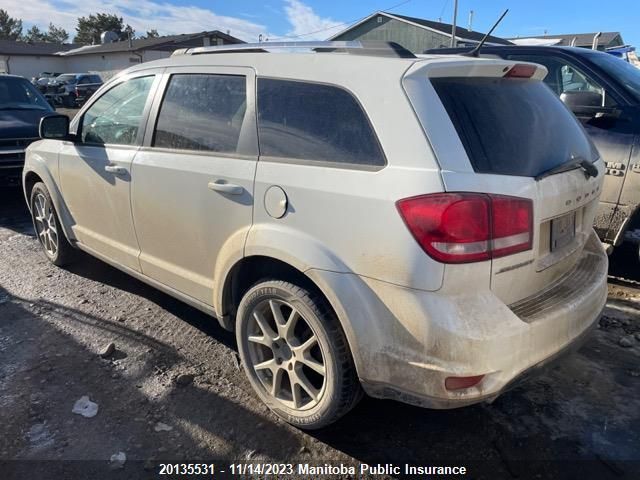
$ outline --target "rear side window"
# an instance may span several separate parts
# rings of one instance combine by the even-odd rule
[[[572,157],[594,161],[597,156],[590,141],[573,115],[543,82],[535,80],[507,78],[479,77],[450,77],[430,79],[452,121],[475,171],[479,173],[488,173],[534,177],[543,172],[570,161]]]
[[[258,126],[261,155],[309,161],[380,166],[385,164],[384,156],[369,121],[359,104],[350,93],[338,87],[311,83],[260,78],[258,82]]]
[[[246,77],[240,76],[205,74],[179,74],[171,76],[159,113],[155,131],[153,145],[166,148],[235,154],[246,109]]]

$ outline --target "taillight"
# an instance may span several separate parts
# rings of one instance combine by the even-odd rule
[[[416,240],[427,254],[436,260],[445,263],[467,263],[487,260],[531,249],[533,237],[533,213],[532,200],[499,195],[471,193],[438,193],[404,199],[397,202],[398,209],[407,226]]]
[[[536,65],[524,64],[516,64],[508,70],[504,75],[504,77],[509,78],[531,78],[535,73],[537,69]]]

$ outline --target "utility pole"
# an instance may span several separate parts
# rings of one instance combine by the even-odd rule
[[[471,31],[472,31],[472,26],[473,22],[474,12],[473,10],[470,10],[469,15],[469,21],[468,30]]]
[[[456,38],[456,26],[457,18],[458,4],[458,0],[454,0],[454,8],[453,19],[451,37],[450,47],[454,48],[455,47],[457,46],[455,36]]]

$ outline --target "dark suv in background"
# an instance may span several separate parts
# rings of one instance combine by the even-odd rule
[[[545,82],[575,114],[590,135],[606,164],[607,169],[604,186],[594,226],[601,240],[612,247],[620,245],[624,240],[640,245],[640,69],[610,54],[582,48],[538,46],[488,46],[482,48],[480,56],[530,62],[544,65],[548,70]],[[438,54],[467,53],[470,48],[426,50],[424,54]]]
[[[19,183],[24,163],[26,147],[34,141],[39,140],[39,123],[41,118],[52,113],[53,109],[44,97],[29,81],[22,77],[10,75],[0,75],[0,184]]]

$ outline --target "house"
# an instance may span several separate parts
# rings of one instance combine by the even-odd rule
[[[0,73],[10,73],[30,78],[44,71],[55,72],[84,72],[99,73],[104,81],[118,72],[134,64],[169,57],[176,49],[203,46],[245,43],[241,40],[221,31],[215,30],[189,34],[173,35],[154,38],[137,39],[92,45],[64,45],[44,43],[33,43],[10,41],[0,41]]]
[[[520,45],[545,45],[568,46],[572,46],[591,49],[597,32],[591,33],[577,33],[569,34],[547,35],[518,38],[514,38],[508,39],[513,43]],[[625,45],[620,32],[601,32],[599,37],[597,46],[598,50],[605,50],[609,48],[617,47]]]
[[[435,21],[378,11],[335,35],[330,40],[390,41],[398,43],[414,53],[421,53],[430,48],[450,47],[452,34],[452,25]],[[456,46],[475,45],[484,37],[484,33],[466,29],[461,26],[457,26],[455,36]],[[510,41],[490,35],[487,40],[488,45],[511,45]]]
[[[0,40],[0,74],[4,73],[20,75],[30,79],[41,72],[62,72],[66,71],[66,66],[65,59],[57,55],[58,52],[70,50],[78,47],[81,45],[67,44],[57,44],[41,42],[36,42],[32,43],[7,40]]]

